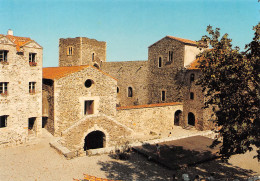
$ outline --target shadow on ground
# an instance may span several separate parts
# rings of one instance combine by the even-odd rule
[[[161,154],[159,158],[156,154],[156,146],[148,144],[142,146],[134,149],[138,150],[138,154],[133,152],[129,153],[129,160],[119,161],[114,161],[104,162],[100,161],[101,169],[107,173],[107,178],[111,179],[126,180],[172,180],[173,174],[175,174],[180,180],[182,173],[188,173],[191,179],[198,175],[202,178],[203,177],[209,177],[210,173],[214,173],[214,178],[219,180],[232,179],[236,179],[243,180],[255,174],[253,171],[244,169],[230,165],[230,164],[222,162],[220,159],[216,159],[216,149],[211,150],[209,147],[204,147],[201,145],[196,148],[194,148],[194,140],[190,139],[192,140],[187,140],[163,144],[160,144]],[[185,146],[178,146],[182,143]],[[116,157],[113,155],[109,155],[113,158]],[[193,147],[191,150],[189,147]]]

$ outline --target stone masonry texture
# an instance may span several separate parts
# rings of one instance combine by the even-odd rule
[[[16,45],[9,40],[4,36],[0,37],[0,50],[8,50],[7,59],[7,64],[0,63],[0,82],[8,82],[8,94],[5,96],[0,95],[0,116],[7,116],[7,120],[6,127],[0,128],[0,147],[19,144],[24,142],[28,139],[29,135],[28,126],[28,118],[35,118],[34,129],[34,134],[29,136],[36,136],[41,135],[42,117],[42,48],[36,42],[32,41],[29,42],[21,48],[20,48],[18,53]],[[37,66],[29,66],[29,53],[36,53],[36,58]],[[35,93],[29,93],[29,82],[36,82],[35,87]]]

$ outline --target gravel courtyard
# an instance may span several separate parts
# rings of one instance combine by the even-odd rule
[[[19,180],[34,181],[61,181],[59,180],[68,181],[74,180],[72,178],[82,179],[84,173],[98,177],[114,179],[133,180],[170,180],[173,173],[180,174],[184,171],[172,171],[155,164],[155,163],[147,161],[147,159],[136,153],[132,153],[130,160],[122,161],[113,159],[108,155],[104,155],[87,157],[81,157],[70,160],[66,160],[63,156],[59,155],[56,151],[49,146],[49,142],[56,138],[54,138],[44,131],[43,136],[37,140],[27,144],[11,148],[4,148],[0,149],[0,181],[14,180],[19,181]],[[260,174],[260,165],[256,160],[251,159],[254,153],[250,153],[243,155],[237,155],[232,157],[230,161],[233,165],[227,165],[223,164],[218,161],[214,161],[207,163],[201,164],[197,167],[187,169],[185,172],[199,171],[206,173],[205,169],[210,168],[210,171],[215,171],[220,169],[225,175],[225,170],[228,171],[232,170],[244,174],[253,175]],[[233,169],[225,169],[230,167]]]

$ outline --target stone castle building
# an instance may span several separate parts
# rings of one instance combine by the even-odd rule
[[[170,130],[175,126],[185,126],[190,125],[200,130],[210,129],[212,125],[207,122],[206,118],[209,113],[202,109],[204,101],[204,97],[200,88],[194,84],[200,73],[196,66],[197,62],[196,55],[203,51],[203,47],[198,48],[196,42],[190,40],[169,36],[167,36],[148,47],[148,60],[144,61],[106,62],[106,43],[83,37],[60,39],[59,48],[59,67],[43,68],[43,126],[53,134],[61,137],[61,144],[72,151],[82,152],[89,149],[106,147],[118,145],[120,141],[125,140],[134,139],[135,133],[139,133],[148,134],[152,132],[159,134],[164,131]]]
[[[0,34],[0,147],[4,146],[17,144],[25,142],[31,137],[35,137],[41,134],[42,126],[42,47],[33,40],[29,38],[23,37],[13,36],[13,32],[9,30],[7,35]]]

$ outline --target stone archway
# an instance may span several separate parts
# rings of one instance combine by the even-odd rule
[[[182,115],[182,111],[181,110],[177,110],[174,115],[174,125],[179,126],[180,124],[181,119]]]
[[[190,125],[195,126],[195,115],[191,112],[189,112],[188,115],[188,124]]]
[[[106,139],[106,138],[105,134],[101,131],[93,131],[91,132],[85,137],[84,142],[84,151],[91,149],[94,149],[101,148],[105,147]]]

